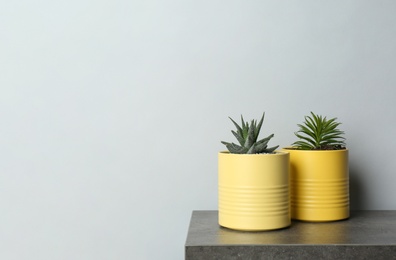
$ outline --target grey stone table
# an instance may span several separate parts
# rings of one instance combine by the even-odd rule
[[[291,226],[280,230],[257,232],[250,232],[236,231],[218,226],[218,211],[193,211],[185,245],[185,260],[212,259],[225,259],[229,260],[238,259],[306,259],[368,259],[372,260],[389,259],[396,259],[396,211],[352,211],[349,219],[335,222],[319,223],[312,223],[293,221]]]

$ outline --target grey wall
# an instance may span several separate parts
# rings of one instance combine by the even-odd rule
[[[305,115],[311,111],[339,119],[346,134],[350,155],[352,209],[396,210],[395,168],[396,96],[396,1],[197,1],[183,0],[153,1],[133,0],[97,1],[87,0],[43,1],[2,1],[0,8],[0,259],[93,259],[182,259],[191,210],[217,209],[217,151],[224,149],[219,140],[232,140],[230,116],[236,118],[242,113],[246,119],[258,118],[264,110],[266,118],[263,134],[276,133],[272,143],[286,146],[295,141],[293,133]]]

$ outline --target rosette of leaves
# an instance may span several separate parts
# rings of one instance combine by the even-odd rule
[[[320,115],[317,115],[311,112],[311,116],[305,116],[305,120],[302,124],[298,124],[299,130],[295,134],[300,140],[293,143],[293,147],[300,150],[334,150],[345,149],[345,139],[342,135],[345,133],[337,128],[342,123],[336,122],[337,118],[328,119]]]
[[[274,137],[274,133],[265,138],[257,141],[264,119],[265,112],[260,120],[257,124],[257,120],[251,120],[250,124],[244,121],[242,114],[241,117],[241,125],[239,125],[230,117],[230,119],[236,127],[236,131],[231,131],[236,138],[239,144],[232,143],[221,141],[221,143],[225,145],[230,153],[237,154],[248,154],[269,153],[273,153],[275,149],[279,147],[279,146],[268,148],[267,145],[271,138]]]

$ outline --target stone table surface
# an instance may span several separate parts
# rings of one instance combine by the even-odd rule
[[[335,222],[313,223],[293,221],[290,227],[284,229],[269,231],[251,232],[236,231],[218,226],[218,211],[193,211],[185,245],[185,260],[208,259],[292,259],[396,259],[396,211],[388,211],[352,211],[349,219]]]

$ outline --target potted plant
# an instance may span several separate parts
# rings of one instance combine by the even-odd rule
[[[232,123],[236,126],[236,131],[231,131],[236,138],[239,144],[225,142],[221,142],[227,147],[228,151],[221,151],[218,155],[218,181],[219,225],[232,229],[248,231],[271,230],[287,227],[291,224],[290,215],[289,182],[289,153],[274,150],[279,146],[268,148],[267,144],[274,135],[272,134],[265,138],[260,140],[258,138],[264,119],[264,112],[259,122],[253,120],[249,123],[245,122],[241,115],[241,127],[231,118]]]
[[[334,221],[349,218],[349,179],[348,150],[345,146],[344,132],[338,129],[341,123],[337,122],[337,118],[328,119],[320,115],[314,114],[312,111],[310,116],[305,116],[305,120],[302,124],[298,124],[299,129],[295,134],[299,140],[293,143],[291,148],[282,149],[290,153],[291,214],[292,219],[317,222]]]

